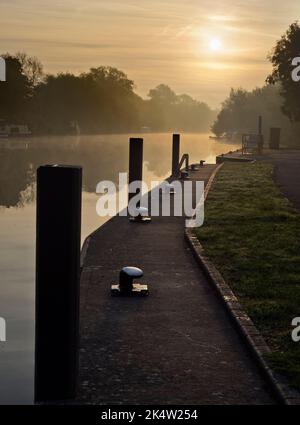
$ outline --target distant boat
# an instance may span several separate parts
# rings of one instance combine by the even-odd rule
[[[151,128],[147,126],[142,126],[141,128],[141,132],[144,133],[150,133],[151,132]]]
[[[219,140],[226,139],[226,136],[209,136],[209,139],[215,140]]]
[[[17,137],[27,137],[32,135],[30,134],[32,134],[27,125],[6,124],[4,125],[2,125],[4,124],[0,125],[0,138]]]
[[[242,135],[238,132],[236,131],[234,132],[228,132],[224,134],[221,136],[209,136],[209,139],[216,140],[220,140],[235,141],[239,141],[241,136]]]
[[[81,133],[80,127],[77,121],[71,121],[70,124],[70,128],[71,128],[73,133],[76,135],[80,135]]]

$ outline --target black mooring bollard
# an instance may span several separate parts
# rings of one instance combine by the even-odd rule
[[[37,229],[36,252],[36,323],[35,346],[35,402],[73,399],[76,394],[76,384],[78,368],[79,309],[80,248],[81,224],[81,203],[82,171],[81,167],[73,166],[48,165],[37,168]]]
[[[149,294],[148,284],[142,284],[134,282],[134,279],[143,277],[143,271],[139,268],[130,266],[126,266],[120,271],[119,278],[119,284],[111,284],[111,295],[115,297],[129,297],[127,296],[134,297],[142,297],[150,295]]]
[[[143,276],[143,272],[141,269],[134,267],[125,267],[120,271],[119,278],[119,286],[121,291],[126,292],[132,292],[133,288],[133,281],[135,278],[139,278]]]
[[[135,181],[142,181],[143,173],[143,138],[130,138],[129,145],[129,184]],[[131,198],[137,194],[129,192],[128,200],[130,201]],[[139,190],[142,197],[142,188],[140,184]],[[140,203],[136,204],[139,206]]]
[[[180,134],[173,134],[172,151],[172,176],[177,177],[179,173],[179,166],[180,146]]]

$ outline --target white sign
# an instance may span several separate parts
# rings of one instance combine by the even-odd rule
[[[5,342],[6,340],[6,322],[4,318],[0,317],[0,342]]]
[[[0,81],[5,82],[6,80],[6,62],[4,58],[0,57]]]
[[[299,342],[300,340],[300,317],[295,317],[292,321],[292,325],[294,328],[292,332],[292,340],[295,342]]]
[[[142,196],[149,192],[151,197],[151,216],[160,216],[160,210],[163,216],[171,216],[171,203],[173,206],[174,212],[174,216],[186,216],[186,227],[199,227],[203,225],[204,221],[204,181],[172,181],[171,185],[166,181],[161,183],[157,181],[151,181],[150,188],[144,181],[135,181],[127,184],[128,178],[127,173],[119,173],[119,192],[114,182],[110,181],[102,181],[97,184],[96,193],[101,195],[96,204],[96,211],[98,216],[103,217],[113,217],[119,212],[119,216],[128,216],[135,217],[140,214],[142,206],[143,211],[148,211],[148,196]],[[193,192],[198,203],[195,209],[193,207]],[[127,207],[128,193],[135,194],[130,200]]]
[[[292,80],[295,82],[299,82],[300,80],[300,57],[294,57],[292,61],[292,65],[295,66],[291,74]]]

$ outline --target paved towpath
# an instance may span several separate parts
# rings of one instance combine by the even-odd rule
[[[270,153],[266,156],[275,163],[275,181],[279,186],[284,194],[295,206],[300,211],[300,150],[280,150],[278,151],[270,151]]]
[[[154,217],[151,224],[133,224],[125,217],[115,217],[104,225],[91,237],[85,260],[81,282],[81,334],[79,402],[97,404],[268,404],[274,403],[266,388],[266,385],[214,292],[199,268],[184,238],[184,219],[180,217]],[[110,284],[117,281],[120,269],[126,265],[140,266],[144,272],[143,281],[149,284],[151,292],[149,298],[111,298],[110,293]],[[216,166],[208,165],[193,173],[193,178],[207,181]]]

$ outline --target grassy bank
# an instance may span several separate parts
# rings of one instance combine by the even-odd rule
[[[276,370],[288,376],[292,385],[300,389],[300,343],[296,343],[291,340],[291,322],[294,317],[300,316],[300,215],[284,197],[273,182],[273,166],[265,163],[245,164],[225,163],[214,182],[206,203],[204,226],[196,230],[197,235],[207,253],[237,296],[251,318],[263,334],[272,350],[269,360]]]

